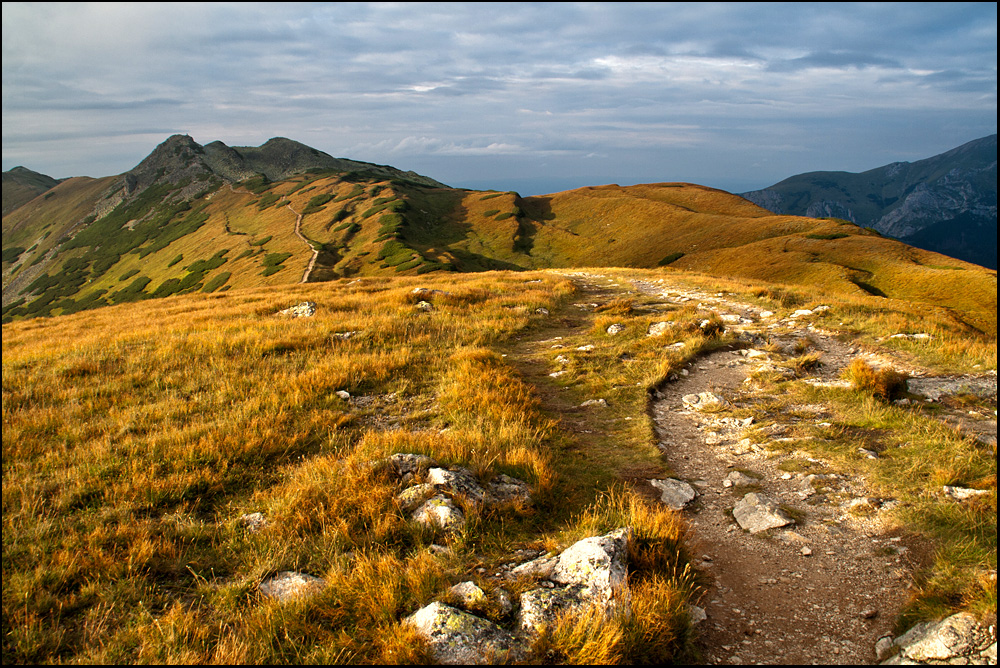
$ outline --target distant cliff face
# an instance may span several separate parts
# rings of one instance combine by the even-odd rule
[[[833,172],[815,172],[794,176],[766,189],[744,193],[743,197],[773,212],[783,214],[843,218],[918,247],[943,253],[992,268],[997,268],[997,135],[992,135],[968,143],[939,155],[913,163],[897,162],[861,173]]]

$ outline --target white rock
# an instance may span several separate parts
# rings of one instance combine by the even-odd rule
[[[344,390],[338,390],[334,394],[343,400],[349,400],[351,397],[350,393]]]
[[[726,408],[731,404],[722,397],[710,392],[705,392],[698,394],[693,394],[685,395],[682,399],[683,404],[692,409],[700,411],[716,411]]]
[[[590,406],[607,407],[608,405],[605,399],[591,399],[584,402],[580,405],[581,408]]]
[[[652,323],[647,330],[647,336],[658,336],[662,335],[671,329],[672,323],[664,321],[660,322]]]
[[[281,602],[285,602],[319,592],[326,585],[326,581],[321,578],[298,572],[284,571],[267,578],[260,583],[259,590],[265,596]]]
[[[624,325],[616,323],[608,327],[606,331],[610,335],[615,335],[622,332],[626,329]]]
[[[799,309],[795,311],[788,317],[793,318],[808,316],[813,314],[813,311],[808,309]]]
[[[423,483],[408,488],[399,493],[396,497],[397,501],[404,510],[408,511],[412,511],[419,507],[436,494],[437,490],[433,485]]]
[[[297,318],[300,317],[311,317],[315,315],[317,304],[314,302],[306,301],[278,312],[276,315],[280,316]]]
[[[987,495],[991,492],[988,490],[982,490],[958,487],[948,486],[947,485],[943,487],[944,494],[956,500],[964,500],[978,496]]]
[[[480,504],[486,502],[486,493],[471,472],[463,468],[456,468],[452,470],[440,468],[429,468],[427,475],[427,482],[442,490],[465,497],[470,501],[476,504]]]
[[[972,643],[977,623],[976,617],[963,611],[934,624],[930,624],[920,633],[916,634],[903,644],[903,638],[896,642],[901,646],[901,655],[913,660],[923,662],[938,660],[946,660],[967,654],[976,649]]]
[[[262,512],[254,512],[240,516],[239,520],[239,524],[250,532],[254,533],[262,529],[267,525],[267,521]]]
[[[627,585],[626,563],[628,542],[631,538],[631,528],[621,528],[602,536],[587,538],[577,542],[560,555],[551,575],[553,581],[562,584],[581,585],[587,593],[588,597],[596,603],[605,607],[629,603],[630,597]]]
[[[733,515],[740,527],[751,533],[755,533],[769,529],[788,525],[794,523],[794,519],[781,510],[777,503],[765,495],[756,493],[748,493],[736,505],[733,510]]]
[[[650,484],[661,492],[660,500],[669,508],[676,511],[680,511],[696,498],[697,494],[693,487],[687,483],[676,479],[663,479],[661,480],[650,480]]]
[[[419,524],[448,531],[458,531],[464,526],[465,520],[464,515],[451,499],[442,495],[437,495],[422,504],[413,515],[412,519]]]
[[[760,318],[769,318],[775,315],[775,313],[771,311],[767,310],[764,310],[759,313]]]
[[[583,352],[589,352],[594,350],[595,346],[593,344],[589,344],[587,345],[581,346],[575,349],[578,351]]]
[[[474,583],[470,581],[464,581],[453,586],[448,590],[448,594],[464,608],[467,609],[482,606],[488,602],[488,597],[486,593]]]
[[[437,662],[446,665],[480,665],[504,663],[522,658],[518,644],[511,634],[493,623],[439,602],[434,602],[404,619],[404,623],[414,626],[426,641]]]

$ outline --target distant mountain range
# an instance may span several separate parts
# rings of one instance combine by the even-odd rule
[[[793,176],[765,189],[743,193],[743,197],[775,213],[816,217],[833,217],[845,219],[917,247],[942,253],[991,268],[997,269],[997,134],[967,143],[937,156],[914,162],[897,162],[860,173],[838,172],[812,172]]]
[[[5,203],[9,180],[26,198],[33,187],[39,194],[3,216],[3,319],[66,314],[86,309],[172,295],[366,276],[414,275],[438,271],[471,271],[590,267],[670,267],[747,280],[809,285],[810,289],[917,301],[950,309],[964,324],[987,329],[996,323],[996,274],[980,267],[902,244],[847,221],[775,214],[736,195],[689,183],[593,186],[539,197],[522,197],[515,192],[454,189],[422,175],[387,166],[336,158],[289,139],[275,138],[261,146],[231,148],[218,141],[202,146],[185,135],[174,135],[127,173],[96,179],[81,176],[52,183],[22,168],[4,175]]]

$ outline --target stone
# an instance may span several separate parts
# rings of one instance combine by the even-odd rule
[[[540,307],[535,309],[535,313],[539,315],[545,316],[549,316],[550,314],[549,310],[543,307]]]
[[[660,322],[652,323],[647,330],[647,336],[659,336],[664,334],[672,328],[672,323],[664,321]]]
[[[519,577],[533,577],[546,579],[550,577],[559,557],[543,557],[545,556],[523,563],[511,570],[511,575],[516,578]]]
[[[262,512],[255,512],[242,515],[239,518],[239,524],[249,532],[254,533],[262,529],[267,525],[267,521]]]
[[[336,397],[337,396],[343,400],[348,400],[352,397],[351,396],[348,391],[343,390],[339,390],[335,392]]]
[[[615,323],[608,327],[606,331],[610,335],[616,335],[626,330],[625,326],[619,323]]]
[[[579,593],[579,586],[563,586],[548,588],[536,588],[523,593],[520,597],[520,606],[517,618],[517,624],[520,631],[531,637],[542,633],[562,615],[581,610],[585,605]]]
[[[434,309],[433,305],[426,301],[419,301],[415,306],[416,309],[421,311],[428,312],[433,311]]]
[[[409,487],[398,494],[396,499],[400,506],[406,511],[412,511],[419,507],[437,493],[436,488],[432,485],[425,483]]]
[[[491,505],[514,503],[524,503],[530,501],[531,490],[528,484],[520,480],[504,474],[497,474],[487,485],[485,490],[487,498],[487,502]]]
[[[582,352],[590,352],[594,350],[595,346],[592,344],[588,344],[586,345],[580,346],[576,348],[577,351]]]
[[[449,597],[459,604],[462,608],[467,609],[480,608],[487,604],[489,599],[486,593],[474,583],[470,581],[465,581],[455,585],[448,589],[447,593]]]
[[[884,636],[877,641],[875,647],[876,658],[879,662],[883,661],[890,656],[894,649],[894,645],[891,636]]]
[[[448,531],[459,531],[465,525],[465,518],[463,513],[451,499],[442,495],[437,495],[423,503],[412,515],[412,519],[419,524]]]
[[[338,332],[331,334],[331,338],[341,340],[347,340],[360,333],[356,331],[346,331],[344,332]]]
[[[265,579],[259,585],[260,592],[265,596],[283,603],[316,593],[327,585],[324,579],[303,573],[288,571],[283,571]]]
[[[769,318],[775,315],[774,311],[764,310],[759,313],[760,318]]]
[[[690,394],[682,397],[682,401],[684,405],[692,409],[700,411],[716,411],[726,408],[731,404],[722,397],[710,392],[705,392],[698,394]]]
[[[696,625],[707,620],[708,616],[705,610],[699,606],[689,605],[688,608],[691,624]]]
[[[733,510],[733,515],[740,527],[751,533],[756,533],[770,529],[789,525],[794,523],[794,519],[782,510],[775,501],[763,494],[751,492],[745,495],[736,505]]]
[[[315,315],[317,306],[315,302],[306,301],[277,312],[276,315],[280,316],[296,318],[301,317],[311,317]]]
[[[446,665],[481,665],[503,663],[520,660],[521,651],[513,635],[493,623],[439,602],[433,602],[404,619],[404,623],[413,626],[426,641],[436,661]]]
[[[977,496],[988,495],[991,491],[949,486],[945,485],[943,488],[944,493],[949,497],[956,500],[966,500]]]
[[[813,314],[813,311],[808,309],[798,309],[792,313],[789,317],[794,318],[808,316]]]
[[[481,504],[486,501],[486,493],[471,472],[463,468],[458,468],[451,470],[440,468],[429,468],[426,481],[439,489],[445,490],[453,494],[464,496],[472,503]]]
[[[581,408],[586,407],[592,406],[603,407],[609,407],[605,399],[591,399],[583,402],[580,406]]]
[[[680,511],[696,498],[697,494],[693,487],[687,483],[676,479],[664,479],[660,480],[650,480],[650,484],[661,492],[660,501],[669,508],[676,511]]]
[[[900,655],[913,660],[923,662],[938,660],[946,660],[972,653],[977,649],[973,642],[978,623],[975,617],[969,613],[962,612],[951,616],[937,623],[929,624],[914,636],[907,638],[908,633],[895,642],[901,649]]]
[[[620,604],[628,605],[630,601],[626,570],[627,546],[631,536],[631,528],[626,527],[618,529],[602,536],[587,538],[579,541],[561,553],[549,579],[559,584],[582,586],[585,594],[591,601],[607,610]]]

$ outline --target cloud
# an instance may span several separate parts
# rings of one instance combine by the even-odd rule
[[[408,161],[437,177],[475,167],[477,173],[523,178],[556,170],[606,182],[626,180],[621,173],[658,181],[667,164],[677,177],[745,172],[772,182],[827,159],[819,168],[883,164],[885,128],[891,127],[900,152],[930,155],[996,130],[996,4],[816,4],[588,3],[70,4],[3,3],[3,157],[45,172],[46,165],[31,161],[32,142],[54,171],[91,163],[119,172],[134,166],[160,140],[147,135],[151,127],[190,132],[199,139],[256,144],[276,135],[290,136],[332,154],[379,162]],[[58,145],[75,155],[55,161]]]

